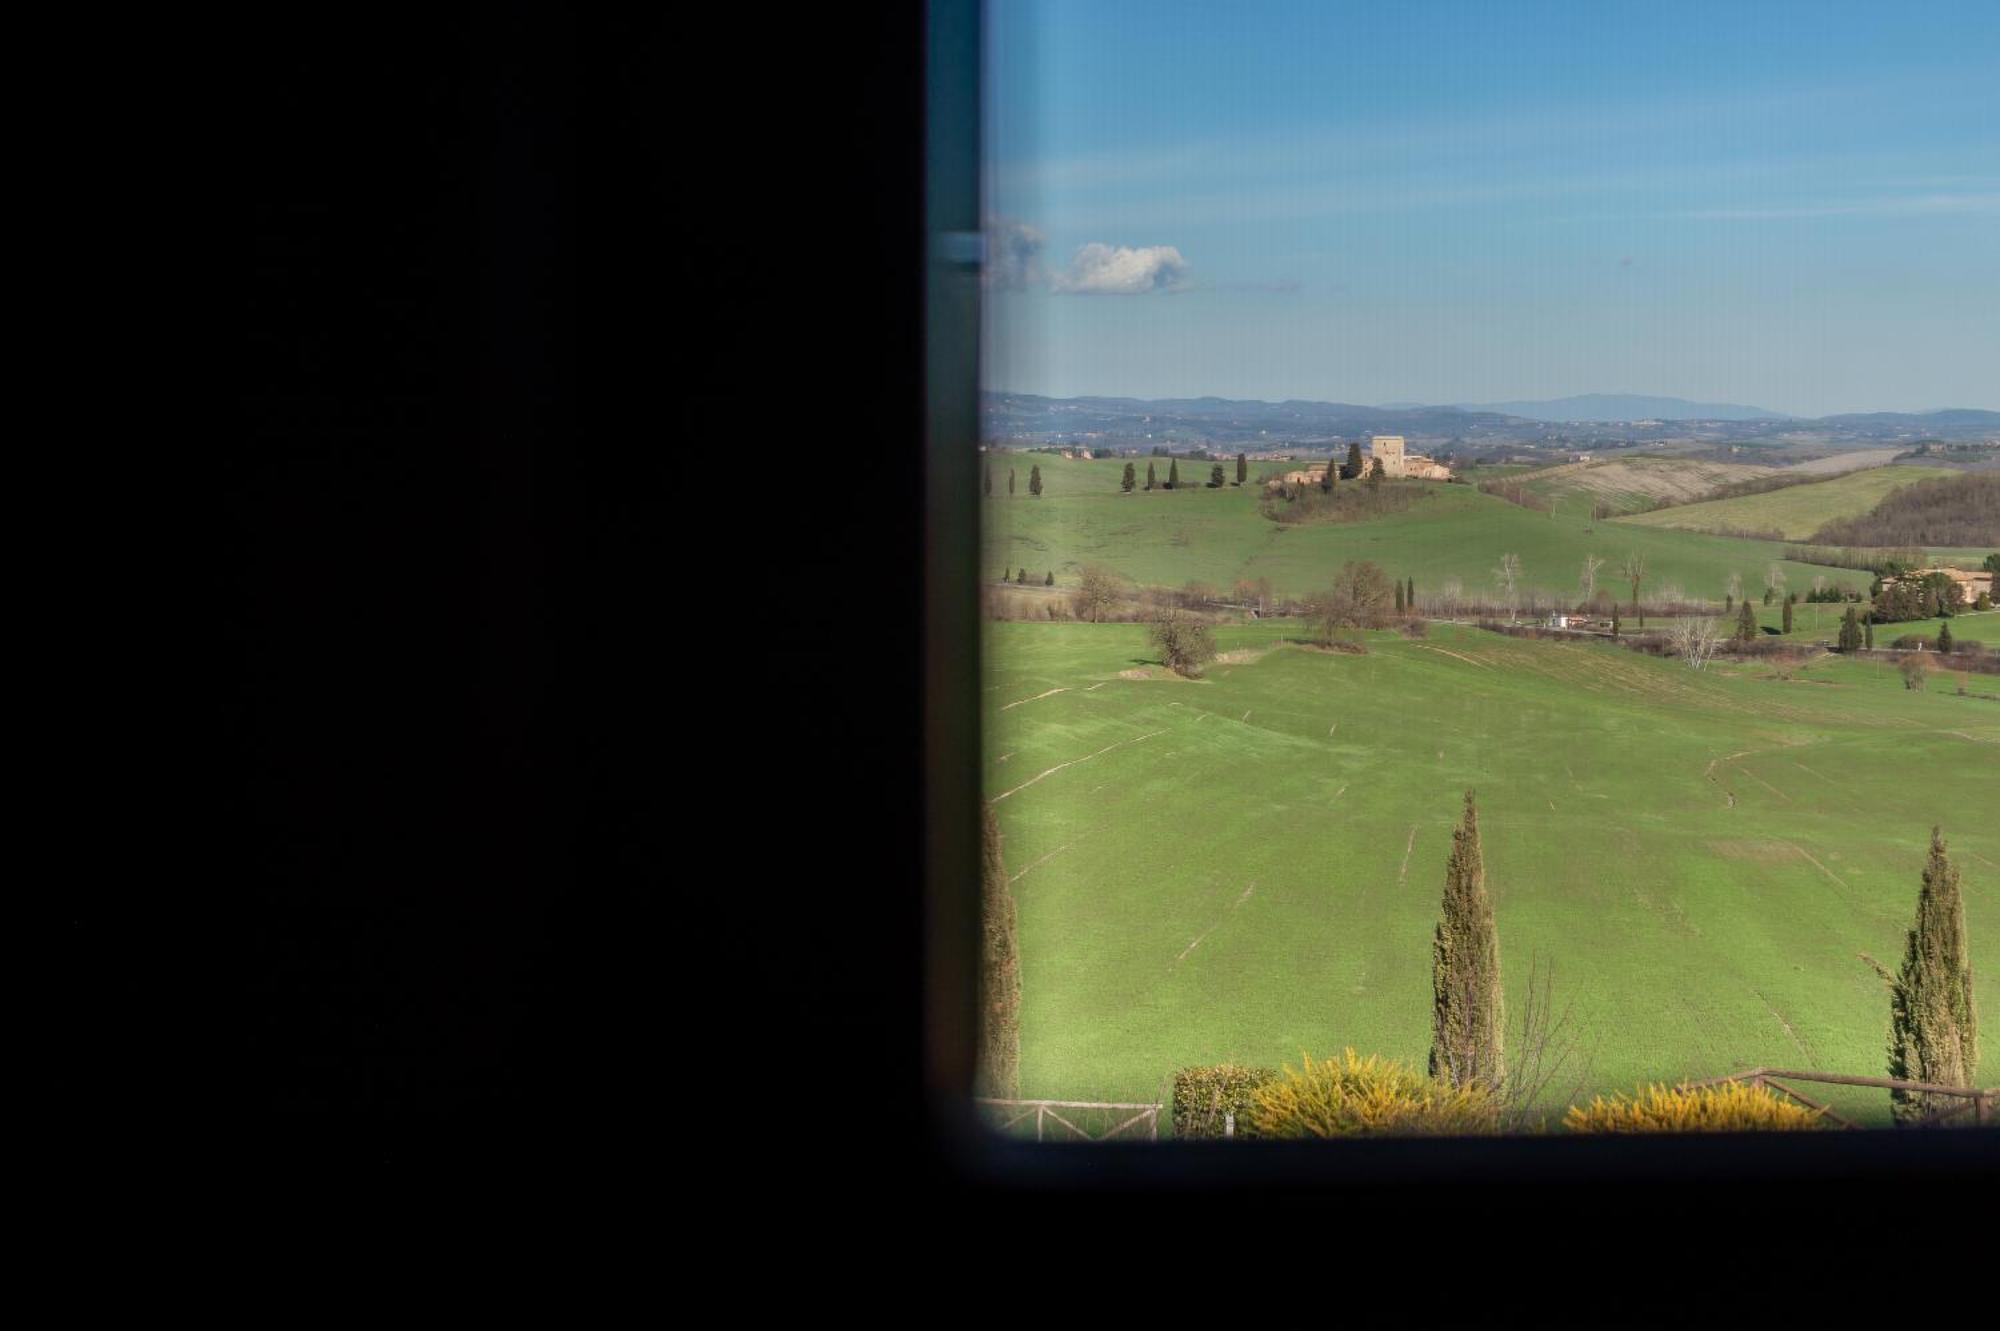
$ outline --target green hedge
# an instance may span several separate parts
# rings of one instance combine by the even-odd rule
[[[1235,1115],[1235,1136],[1251,1135],[1247,1124],[1248,1110],[1255,1090],[1276,1080],[1278,1073],[1273,1069],[1224,1064],[1184,1068],[1176,1072],[1173,1079],[1172,1114],[1174,1136],[1182,1138],[1223,1138],[1227,1114]]]

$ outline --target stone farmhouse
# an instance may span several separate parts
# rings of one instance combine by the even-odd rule
[[[1994,595],[1994,574],[1985,570],[1973,571],[1954,568],[1933,566],[1906,576],[1920,580],[1934,573],[1942,573],[1960,587],[1966,605],[1972,605],[1981,594]],[[1884,587],[1896,585],[1902,578],[1889,578],[1884,580]]]
[[[1369,451],[1370,458],[1382,461],[1385,476],[1435,480],[1450,480],[1452,475],[1451,469],[1426,455],[1406,451],[1405,440],[1402,436],[1376,435],[1371,437]]]
[[[1452,469],[1426,455],[1406,452],[1404,436],[1377,435],[1372,437],[1364,453],[1364,474],[1376,459],[1382,461],[1384,474],[1388,477],[1446,481],[1452,478]],[[1320,484],[1324,479],[1329,463],[1315,463],[1301,469],[1286,473],[1268,486]],[[1344,458],[1337,452],[1332,464],[1344,464]]]

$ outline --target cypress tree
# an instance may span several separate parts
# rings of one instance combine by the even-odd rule
[[[1240,451],[1237,460],[1235,481],[1239,486],[1247,480],[1247,454]]]
[[[1135,486],[1135,467],[1133,463],[1127,462],[1124,467],[1121,485],[1124,492],[1128,493],[1132,492]]]
[[[1177,460],[1170,459],[1170,471],[1165,487],[1170,490],[1177,488],[1178,482],[1178,475]]]
[[[1782,616],[1782,632],[1788,636],[1793,630],[1793,601],[1788,599],[1784,602]]]
[[[1027,572],[1024,566],[1019,569],[1016,580],[1017,584],[1025,585],[1027,578]]]
[[[1857,609],[1853,606],[1849,606],[1843,619],[1838,640],[1840,651],[1851,652],[1862,646],[1862,630]]]
[[[1950,653],[1953,649],[1953,639],[1949,623],[1943,623],[1940,627],[1936,642],[1936,650],[1940,653]]]
[[[1504,1019],[1496,926],[1485,884],[1473,791],[1465,793],[1463,822],[1455,832],[1447,869],[1441,918],[1435,929],[1433,951],[1433,1042],[1429,1059],[1429,1074],[1458,1086],[1478,1082],[1497,1088],[1504,1079],[1503,1035]]]
[[[1614,603],[1612,614],[1610,633],[1613,638],[1620,636],[1621,628],[1621,623],[1619,610]]]
[[[1209,484],[1210,488],[1220,488],[1225,485],[1226,481],[1224,466],[1220,463],[1216,463],[1212,466]]]
[[[1038,497],[1042,494],[1043,487],[1038,464],[1032,466],[1029,487],[1031,495]]]
[[[1758,626],[1754,612],[1747,600],[1740,608],[1735,636],[1738,642],[1747,643],[1754,641],[1758,632]]]
[[[1335,487],[1338,474],[1340,469],[1330,454],[1325,473],[1321,479],[1321,488],[1323,493],[1331,493]]]
[[[1395,586],[1395,610],[1400,616],[1406,609],[1404,585],[1399,581]]]
[[[1734,608],[1733,593],[1726,593],[1725,598],[1725,613]]]
[[[1015,469],[1010,467],[1008,481],[1008,493],[1010,497],[1016,494],[1016,480]]]
[[[1341,470],[1342,479],[1353,479],[1359,477],[1362,473],[1363,465],[1359,442],[1350,443],[1350,448],[1345,466]]]
[[[1049,570],[1046,576],[1044,586],[1054,586],[1053,570]]]
[[[1372,461],[1366,483],[1372,488],[1379,488],[1385,474],[1384,463],[1379,457]]]
[[[1933,828],[1928,864],[1923,873],[1915,924],[1907,933],[1905,958],[1891,985],[1891,1023],[1887,1073],[1892,1078],[1963,1087],[1972,1087],[1977,1067],[1977,1034],[1971,970],[1958,872],[1949,862],[1939,828]],[[1949,1105],[1927,1103],[1948,1098],[1892,1089],[1893,1111],[1899,1121],[1911,1121]]]
[[[1010,1100],[1018,1094],[1020,982],[1015,937],[1015,913],[1002,853],[1000,831],[989,803],[982,808],[982,946],[977,1095]]]
[[[1410,576],[1406,581],[1405,603],[1407,609],[1413,612],[1415,607],[1414,579]]]
[[[1144,487],[1147,491],[1151,491],[1157,487],[1157,482],[1155,464],[1149,461],[1146,482]]]

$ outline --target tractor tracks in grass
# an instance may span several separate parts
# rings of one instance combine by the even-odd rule
[[[1177,966],[1224,923],[1250,898],[1256,885],[1254,879],[1215,922],[1189,943],[1175,959],[1173,965]]]
[[[1802,858],[1811,864],[1836,885],[1840,890],[1841,899],[1851,908],[1855,905],[1851,893],[1850,885],[1821,861],[1796,843],[1785,841],[1779,843],[1789,847]]]
[[[1072,848],[1106,825],[1107,820],[1103,820],[1075,833],[1070,840],[1039,857],[1009,877],[1008,881],[1010,885],[1017,882],[1033,870]]]
[[[1407,838],[1405,852],[1399,869],[1398,882],[1399,887],[1406,881],[1407,870],[1413,849],[1415,837],[1419,829],[1418,825],[1412,825]]]
[[[1050,689],[1033,697],[1021,699],[1004,705],[999,710],[1004,711],[1063,692],[1068,691],[1067,686]]]
[[[1734,769],[1763,786],[1788,804],[1793,802],[1790,797],[1773,785],[1741,765]]]
[[[1781,1012],[1761,990],[1753,990],[1772,1016],[1780,1025],[1787,1037],[1807,1060],[1809,1064],[1817,1062],[1817,1055],[1809,1044],[1801,1038]]]
[[[1473,665],[1477,667],[1490,669],[1495,668],[1491,662],[1483,661],[1437,646],[1429,644],[1412,644],[1413,646],[1430,651],[1438,652]]]
[[[1020,785],[993,797],[990,802],[996,803],[1058,772],[1087,761],[1118,748],[1144,741],[1167,732],[1163,730],[1157,730],[1139,736],[1121,740],[1080,758],[1056,765],[1041,772]]]
[[[1789,804],[1793,802],[1789,796],[1740,764],[1736,760],[1784,751],[1806,746],[1806,741],[1784,743],[1768,748],[1738,751],[1711,759],[1703,773],[1703,777],[1716,785],[1725,795],[1729,806],[1734,807],[1736,803],[1735,792],[1723,786],[1715,774],[1717,767],[1726,764],[1735,764],[1734,770],[1763,786]]]

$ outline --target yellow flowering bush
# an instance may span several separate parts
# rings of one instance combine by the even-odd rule
[[[1765,1088],[1727,1081],[1717,1085],[1688,1089],[1649,1084],[1630,1097],[1620,1092],[1608,1100],[1598,1095],[1586,1106],[1570,1106],[1563,1123],[1569,1131],[1586,1133],[1705,1132],[1808,1130],[1824,1126],[1822,1114]]]
[[[1492,1092],[1482,1086],[1455,1087],[1420,1074],[1402,1064],[1372,1056],[1362,1058],[1349,1048],[1339,1058],[1316,1063],[1306,1056],[1299,1071],[1286,1066],[1281,1077],[1254,1090],[1247,1115],[1253,1134],[1264,1137],[1317,1138],[1357,1135],[1486,1135],[1498,1131],[1500,1104]]]

